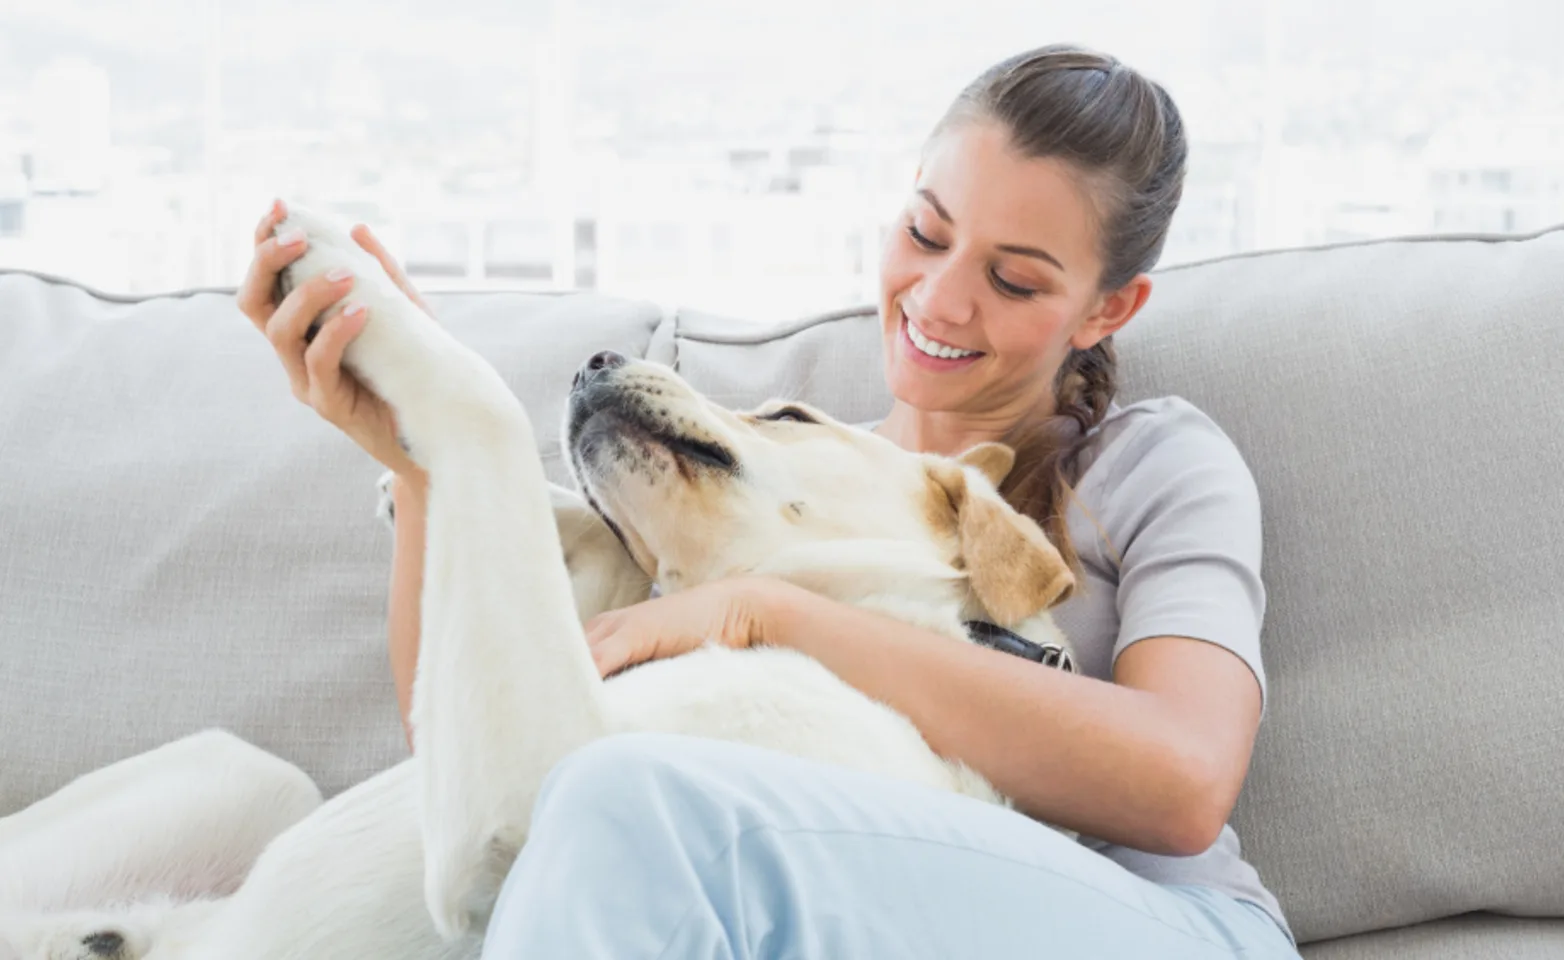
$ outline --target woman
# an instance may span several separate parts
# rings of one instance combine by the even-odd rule
[[[1242,457],[1212,421],[1176,397],[1117,407],[1112,338],[1143,306],[1181,189],[1187,145],[1177,110],[1164,90],[1108,56],[1058,45],[996,64],[962,92],[929,139],[909,202],[886,242],[880,277],[885,376],[896,403],[873,429],[907,449],[951,454],[995,438],[1018,449],[1017,465],[1000,492],[1043,525],[1077,571],[1080,589],[1054,613],[1080,655],[1078,675],[940,636],[758,576],[715,582],[601,615],[587,629],[601,672],[689,650],[708,639],[794,646],[913,720],[936,751],[965,761],[1015,800],[1015,810],[731,744],[650,734],[609,738],[574,753],[554,769],[536,806],[530,841],[507,880],[488,930],[485,957],[1298,957],[1277,904],[1242,858],[1228,819],[1246,773],[1265,695],[1258,640],[1263,610],[1258,493]],[[323,277],[272,304],[272,278],[304,249],[301,236],[269,238],[278,205],[262,222],[240,305],[269,334],[301,398],[395,471],[396,551],[392,584],[391,655],[405,717],[416,653],[423,525],[423,476],[398,447],[389,410],[339,368],[342,349],[364,325],[363,311],[346,310],[306,346],[303,330],[349,286]],[[354,235],[411,292],[394,261],[362,226]],[[1079,844],[1037,821],[1078,830]]]

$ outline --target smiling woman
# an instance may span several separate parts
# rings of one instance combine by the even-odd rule
[[[1005,812],[736,746],[639,737],[585,748],[556,767],[490,926],[486,955],[708,956],[773,951],[815,956],[1031,956],[1042,942],[1059,957],[1297,957],[1278,904],[1242,857],[1227,819],[1243,781],[1265,700],[1258,634],[1263,613],[1257,492],[1242,457],[1214,422],[1176,397],[1117,407],[1112,336],[1142,308],[1182,187],[1187,149],[1179,113],[1166,92],[1113,58],[1079,48],[1050,47],[1013,57],[984,73],[960,95],[928,141],[907,204],[885,243],[879,276],[885,377],[896,402],[874,431],[907,450],[956,455],[997,439],[1016,453],[999,491],[1047,531],[1082,588],[1052,611],[1080,656],[1081,677],[947,639],[865,609],[752,577],[659,585],[666,595],[603,617],[587,633],[602,666],[680,654],[709,642],[792,646],[911,719],[933,749],[989,777],[1019,812]],[[1081,843],[1064,845],[1036,820],[1081,832]],[[797,417],[785,405],[757,416]]]

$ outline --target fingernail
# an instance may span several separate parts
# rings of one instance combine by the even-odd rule
[[[350,302],[343,308],[343,316],[349,318],[356,318],[366,312],[366,306],[362,303],[354,302]]]
[[[302,228],[294,227],[285,231],[277,236],[277,240],[278,246],[291,246],[303,241],[305,238],[305,232]]]
[[[352,273],[347,267],[336,267],[329,271],[325,275],[325,279],[332,283],[336,283],[352,278]]]

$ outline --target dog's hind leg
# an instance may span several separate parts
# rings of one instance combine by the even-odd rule
[[[90,909],[104,904],[164,896],[178,900],[226,895],[238,886],[269,841],[320,805],[321,793],[302,770],[224,731],[209,729],[83,775],[32,806],[0,820],[0,912],[24,913]]]
[[[411,716],[421,784],[426,899],[439,932],[453,938],[486,914],[525,833],[537,791],[549,769],[565,754],[608,730],[601,685],[579,622],[533,428],[521,405],[492,366],[425,315],[348,236],[318,218],[297,210],[278,228],[303,227],[310,249],[290,267],[292,283],[341,265],[354,271],[355,287],[347,298],[368,306],[367,324],[345,351],[343,363],[391,406],[409,454],[430,476],[420,650]]]

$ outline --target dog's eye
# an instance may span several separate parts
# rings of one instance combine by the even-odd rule
[[[817,423],[818,421],[803,411],[795,407],[786,407],[760,417],[759,419],[771,421],[779,421],[788,420],[803,423]]]

